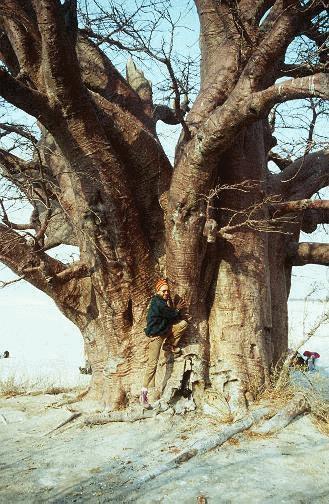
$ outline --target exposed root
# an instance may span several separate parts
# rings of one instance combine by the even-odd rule
[[[155,415],[153,410],[148,410],[144,409],[139,412],[123,411],[105,412],[89,416],[84,421],[84,425],[96,425],[105,424],[113,422],[133,422],[135,421],[153,417]]]
[[[67,405],[76,403],[77,402],[84,398],[88,393],[89,392],[89,388],[87,388],[87,389],[83,391],[76,396],[70,399],[68,399],[64,401],[56,403],[50,405],[51,408],[60,408]]]
[[[204,439],[197,441],[188,447],[179,455],[167,462],[158,466],[137,480],[134,485],[134,489],[137,489],[144,484],[162,474],[178,467],[183,463],[198,455],[200,455],[220,446],[237,434],[247,430],[251,428],[253,424],[273,414],[270,408],[261,408],[248,416],[230,425],[223,427],[220,431],[213,435]],[[258,428],[252,430],[250,434],[259,435],[269,434],[284,428],[296,417],[309,409],[309,405],[304,395],[299,393],[281,410],[269,419],[265,421],[263,425]]]
[[[5,424],[6,426],[8,423],[5,417],[3,416],[5,415],[0,414],[0,418],[1,422]]]
[[[84,419],[84,425],[98,425],[105,424],[113,422],[126,422],[130,423],[136,421],[150,418],[154,417],[158,414],[167,410],[168,408],[168,404],[159,402],[156,407],[151,409],[147,409],[140,407],[136,407],[131,409],[119,411],[106,411],[89,416]]]
[[[257,434],[270,434],[282,429],[288,425],[293,419],[309,410],[309,404],[304,394],[300,392],[283,408],[277,412],[274,416],[252,431]]]
[[[55,428],[48,432],[43,435],[45,436],[49,435],[56,431],[60,428],[76,419],[77,418],[81,416],[81,413],[77,412],[73,413],[72,413],[69,418],[68,418],[55,427]]]
[[[215,434],[204,439],[197,441],[185,449],[182,453],[171,460],[170,461],[158,466],[137,480],[134,486],[135,490],[147,482],[166,472],[178,467],[183,463],[198,455],[200,455],[220,446],[235,435],[248,429],[252,426],[254,422],[258,422],[269,413],[269,408],[263,408],[254,412],[249,416],[228,426],[225,427]]]

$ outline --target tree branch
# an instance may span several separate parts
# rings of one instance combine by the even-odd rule
[[[268,161],[271,161],[275,163],[281,171],[282,171],[286,168],[292,163],[291,159],[281,157],[278,153],[271,151],[270,151],[268,155]]]
[[[249,11],[251,11],[251,15],[252,15],[257,25],[259,23],[261,19],[270,8],[275,4],[276,0],[258,0],[255,2],[251,2],[250,8]]]
[[[304,200],[289,201],[281,203],[272,203],[269,208],[274,218],[286,214],[299,212],[310,209],[317,209],[329,210],[329,200],[318,200],[302,199]]]
[[[286,80],[279,84],[276,84],[262,91],[257,92],[253,95],[251,107],[255,108],[255,113],[262,114],[267,114],[270,109],[276,104],[292,100],[315,96],[324,99],[329,99],[329,75],[324,73],[319,73],[312,76]]]
[[[86,270],[82,264],[78,265],[68,266],[41,251],[35,251],[34,247],[29,245],[23,236],[22,236],[15,231],[0,224],[0,261],[7,266],[19,277],[27,281],[48,295],[53,299],[64,314],[71,320],[76,322],[77,313],[76,296],[79,296],[80,288],[79,283],[74,280],[85,276],[89,276],[91,272]],[[72,283],[66,284],[71,280]]]
[[[309,39],[314,41],[317,47],[319,60],[323,65],[328,65],[328,31],[319,29],[319,27],[312,23],[311,19],[306,28],[303,32]]]
[[[6,34],[0,30],[0,59],[7,67],[13,75],[17,75],[19,71],[19,64],[15,53]]]
[[[294,266],[299,266],[307,264],[329,265],[329,244],[321,243],[290,243],[288,250],[288,254],[289,262]]]
[[[194,0],[197,8],[200,23],[201,75],[201,90],[192,107],[186,121],[189,126],[193,128],[203,123],[215,107],[224,103],[237,81],[240,69],[238,64],[241,54],[241,47],[238,42],[239,38],[236,28],[230,14],[230,9],[226,2],[219,2],[216,0]],[[221,54],[225,54],[225,58],[218,58]]]
[[[19,230],[27,230],[32,229],[32,227],[31,223],[27,224],[16,224],[10,221],[4,205],[2,199],[0,199],[0,204],[2,211],[2,220],[5,225],[6,226],[12,229]]]
[[[76,245],[76,235],[69,217],[64,207],[69,203],[65,198],[65,193],[59,194],[59,189],[57,181],[49,168],[49,164],[56,173],[54,163],[61,163],[57,151],[53,157],[49,143],[44,145],[42,142],[37,145],[38,160],[27,162],[8,152],[0,149],[0,171],[1,175],[13,183],[26,197],[34,208],[32,213],[30,223],[23,229],[34,229],[36,233],[32,238],[36,242],[40,241],[37,246],[43,248],[44,237],[46,233],[45,249],[49,249],[60,244],[67,244]],[[21,225],[12,223],[8,220],[8,225],[13,229],[22,229]],[[40,156],[46,152],[48,157],[45,159]]]
[[[45,126],[49,125],[50,121],[53,116],[53,112],[49,106],[48,101],[44,95],[38,91],[30,88],[21,83],[2,68],[0,68],[0,95],[6,100],[17,107],[40,120]]]
[[[67,282],[73,279],[73,278],[78,279],[83,278],[89,276],[91,276],[92,271],[90,269],[86,264],[79,262],[72,264],[64,270],[57,274],[53,277],[54,279],[63,283]]]
[[[15,133],[23,137],[32,142],[33,145],[36,145],[38,142],[37,138],[28,131],[24,126],[6,123],[0,123],[0,129],[9,133]]]
[[[64,264],[59,261],[52,258],[44,253],[36,254],[34,248],[28,245],[24,237],[19,234],[15,231],[1,224],[0,225],[0,261],[10,268],[13,272],[19,276],[23,275],[26,280],[41,290],[54,297],[54,292],[50,288],[47,281],[47,277],[56,275],[65,269]]]
[[[19,73],[17,77],[33,83],[33,87],[38,87],[40,90],[40,75],[39,71],[41,56],[41,49],[40,38],[32,5],[29,0],[20,1],[16,0],[3,0],[2,3],[3,14],[2,23],[4,29],[17,58],[19,66]]]
[[[318,73],[322,73],[326,71],[328,65],[326,64],[319,65],[305,64],[283,64],[280,68],[278,75],[278,78],[288,76],[286,77],[299,78],[304,77],[311,76]]]
[[[73,103],[81,109],[88,98],[81,80],[80,70],[75,49],[74,41],[68,34],[65,24],[64,12],[62,8],[59,0],[34,0],[34,7],[38,20],[38,24],[42,41],[43,66],[46,74],[46,84],[50,96],[55,95],[60,102],[62,107],[69,106]]]
[[[319,224],[329,224],[329,209],[311,209],[303,212],[302,222],[301,227],[302,231],[307,232],[305,233],[310,233],[314,232]]]
[[[273,194],[281,194],[284,200],[296,200],[309,198],[318,191],[329,184],[329,149],[308,154],[290,164],[281,174],[271,176],[273,184]]]

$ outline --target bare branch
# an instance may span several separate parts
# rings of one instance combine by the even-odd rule
[[[2,211],[2,220],[5,225],[6,226],[12,229],[19,230],[25,230],[32,229],[31,223],[27,224],[16,224],[10,221],[4,205],[2,199],[0,199],[0,204]]]
[[[32,142],[32,144],[36,145],[38,141],[36,137],[29,132],[24,126],[14,124],[4,123],[0,123],[0,129],[7,132],[8,133],[15,133],[23,137]]]
[[[174,94],[174,105],[175,115],[177,116],[178,120],[182,126],[185,136],[186,141],[191,139],[191,134],[189,129],[184,119],[184,115],[185,111],[182,110],[180,98],[180,93],[178,84],[171,62],[169,58],[165,58],[165,64],[168,70],[172,83]]]
[[[25,275],[23,275],[15,279],[8,281],[1,281],[0,279],[0,288],[4,288],[8,286],[18,282],[25,279]]]
[[[301,227],[302,230],[307,233],[311,233],[314,232],[319,224],[329,224],[329,209],[310,209],[303,212]]]
[[[68,282],[74,278],[76,279],[83,278],[89,276],[91,276],[92,272],[90,268],[85,264],[80,262],[79,262],[71,264],[69,268],[67,268],[54,276],[53,279],[61,282],[62,283]]]

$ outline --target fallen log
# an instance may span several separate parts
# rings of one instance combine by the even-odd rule
[[[285,407],[276,413],[273,417],[266,421],[260,426],[255,429],[252,429],[252,432],[258,434],[271,434],[276,432],[286,427],[293,419],[309,410],[309,404],[304,394],[302,393],[297,393],[293,398]]]

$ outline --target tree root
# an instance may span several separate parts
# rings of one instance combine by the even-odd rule
[[[137,480],[134,485],[135,490],[147,482],[166,472],[178,467],[183,463],[198,455],[200,455],[220,446],[235,435],[248,429],[255,423],[257,423],[266,416],[273,414],[273,410],[269,408],[261,408],[250,415],[224,428],[219,432],[214,435],[196,442],[182,452],[182,453],[166,463],[160,465]],[[299,393],[283,408],[258,428],[251,431],[255,433],[263,434],[275,432],[285,427],[296,417],[309,409],[309,405],[304,395]]]
[[[74,397],[61,402],[55,403],[50,405],[49,407],[52,408],[60,408],[63,406],[70,405],[68,404],[73,404],[80,401],[81,399],[87,395],[89,391],[89,386],[88,388],[80,393]]]
[[[166,463],[160,465],[137,480],[134,486],[135,490],[147,482],[166,472],[178,467],[183,463],[198,455],[200,455],[220,446],[235,435],[248,429],[252,426],[254,422],[258,422],[271,412],[269,408],[261,408],[247,417],[228,426],[222,429],[214,435],[202,440],[197,441],[185,449],[182,453]]]
[[[309,410],[309,404],[304,394],[299,392],[284,408],[279,411],[271,418],[255,429],[252,430],[253,433],[260,434],[269,434],[274,433],[286,427],[293,419]]]
[[[8,423],[5,417],[3,416],[5,415],[0,414],[0,418],[1,422],[5,424],[6,426]]]
[[[72,413],[69,418],[68,418],[55,427],[55,428],[44,434],[44,436],[47,436],[58,430],[60,428],[69,423],[82,415],[81,414],[80,412],[74,412],[76,413]]]
[[[151,409],[145,409],[140,407],[128,410],[103,412],[98,414],[90,415],[84,419],[84,425],[98,425],[105,424],[113,422],[127,422],[131,423],[135,421],[154,417],[158,414],[168,409],[168,405],[163,405],[160,403],[157,408]]]

